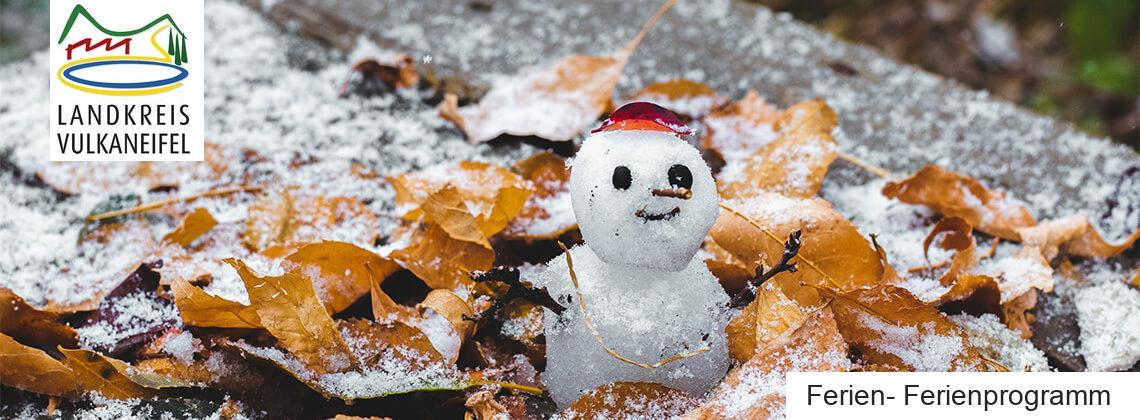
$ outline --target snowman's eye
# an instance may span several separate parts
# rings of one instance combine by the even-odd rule
[[[631,186],[632,176],[628,167],[624,166],[617,166],[614,170],[612,177],[612,182],[615,189],[622,190],[626,190]]]
[[[670,167],[668,171],[668,177],[670,185],[677,188],[692,189],[692,175],[689,169],[683,165],[678,164]]]

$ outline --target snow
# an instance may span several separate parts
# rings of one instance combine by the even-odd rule
[[[172,356],[179,361],[188,365],[194,362],[195,347],[201,342],[197,339],[188,331],[183,331],[176,335],[167,337],[163,341],[162,351]]]
[[[86,348],[108,348],[129,337],[146,333],[157,326],[167,323],[177,326],[181,326],[181,319],[175,306],[148,293],[137,292],[104,304],[111,306],[110,312],[117,315],[103,319],[97,323],[76,329],[81,345]]]
[[[895,325],[887,323],[875,316],[860,312],[861,322],[868,327],[880,332],[883,336],[869,342],[872,347],[881,352],[897,356],[906,364],[918,371],[941,372],[950,371],[955,367],[955,360],[964,350],[962,339],[956,335],[941,335],[934,332],[935,325],[932,321],[918,326]]]
[[[570,191],[574,213],[585,241],[602,260],[609,263],[675,271],[684,269],[698,249],[718,215],[718,196],[711,172],[696,149],[671,133],[651,131],[610,131],[589,136],[579,151],[571,169]],[[691,172],[691,199],[655,196],[650,192],[655,189],[671,189],[668,173],[673,165],[684,165]],[[620,190],[613,183],[615,168],[625,166],[632,175],[631,185]],[[639,217],[638,213],[665,218],[657,221]]]
[[[1019,333],[1006,327],[996,315],[990,314],[984,314],[978,317],[967,314],[950,315],[952,320],[966,331],[969,337],[969,343],[985,356],[1000,363],[1011,371],[1045,372],[1050,370],[1046,356],[1029,341],[1022,338]]]
[[[541,274],[531,279],[537,287],[544,287],[567,309],[560,316],[547,309],[544,313],[547,356],[547,367],[542,379],[561,408],[576,400],[579,394],[614,381],[646,381],[659,383],[698,397],[717,384],[729,367],[724,327],[728,320],[727,307],[728,297],[701,260],[694,260],[682,271],[665,271],[606,264],[586,245],[571,249],[574,269],[589,316],[606,344],[621,355],[642,363],[653,364],[664,358],[708,346],[710,351],[650,369],[628,364],[613,357],[603,349],[585,324],[564,256],[555,257]]]
[[[1126,285],[1119,279],[1115,281],[1107,281],[1094,286],[1078,290],[1074,293],[1074,303],[1076,307],[1080,329],[1080,350],[1090,371],[1105,371],[1126,370],[1140,360],[1140,292]]]

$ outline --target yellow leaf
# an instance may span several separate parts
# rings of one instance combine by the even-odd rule
[[[530,195],[524,206],[513,220],[504,233],[511,238],[528,240],[553,239],[575,228],[576,224],[570,203],[569,188],[569,171],[563,158],[553,153],[544,151],[516,163],[513,169],[534,186],[534,193]]]
[[[375,216],[358,199],[351,197],[331,197],[302,195],[288,188],[268,189],[250,206],[243,241],[250,250],[261,251],[276,245],[283,245],[319,241],[331,232],[343,227],[350,227],[356,236],[346,239],[354,243],[370,243],[379,229]]]
[[[53,347],[58,345],[73,346],[77,345],[77,336],[75,330],[59,319],[61,314],[37,309],[28,304],[19,296],[9,289],[0,287],[0,332],[25,341],[39,345]]]
[[[837,125],[837,118],[833,110],[819,99],[798,103],[782,113],[775,126],[779,135],[775,140],[760,147],[738,165],[739,169],[727,170],[721,173],[720,191],[723,198],[728,199],[749,197],[765,191],[776,192],[795,197],[813,197],[819,189],[829,166],[836,157],[838,147],[831,133]]]
[[[41,350],[23,345],[5,334],[0,334],[0,381],[3,385],[36,393],[55,396],[68,396],[73,394],[79,386],[70,369]]]
[[[437,197],[437,207],[428,220],[441,225],[451,223],[447,218],[452,210],[466,212],[472,217],[485,238],[489,238],[504,229],[508,224],[522,209],[532,191],[526,181],[506,168],[481,162],[463,161],[451,167],[401,175],[388,178],[396,193],[396,203],[399,208],[407,210],[403,216],[405,220],[413,221],[421,219],[425,213],[422,207],[431,196],[450,186],[456,190]],[[448,232],[464,238],[472,235],[460,233],[450,226]],[[460,199],[465,206],[457,206]],[[447,174],[440,174],[439,170],[445,170]]]
[[[453,289],[456,285],[469,282],[469,274],[473,271],[485,271],[492,267],[495,257],[494,251],[476,243],[456,240],[436,224],[421,224],[409,233],[411,243],[405,248],[393,251],[390,256],[402,266],[413,273],[433,289]]]
[[[196,208],[184,218],[177,228],[163,237],[163,241],[175,243],[187,248],[194,240],[214,227],[218,223],[206,209],[202,208]]]
[[[756,352],[784,334],[788,330],[799,325],[805,316],[796,303],[787,297],[771,282],[767,282],[757,289],[755,299],[730,321],[726,328],[730,356],[738,362],[744,362],[752,358]]]
[[[261,276],[255,273],[244,263],[239,260],[231,258],[224,260],[235,268],[244,283],[251,302],[265,329],[277,339],[281,345],[310,370],[319,374],[341,372],[356,368],[357,362],[336,328],[333,320],[318,299],[309,280],[299,274],[288,272],[281,276]]]
[[[262,328],[260,319],[256,311],[253,307],[212,295],[182,279],[176,279],[171,285],[175,303],[185,324],[200,327],[225,328]]]
[[[373,280],[382,281],[390,275],[401,269],[397,264],[372,252],[346,242],[324,241],[301,246],[285,258],[287,269],[308,275],[312,281],[318,296],[332,314],[346,309],[370,291]]]
[[[75,379],[83,389],[98,392],[108,398],[117,399],[150,398],[157,395],[156,390],[142,386],[123,373],[128,369],[126,363],[116,359],[110,358],[88,350],[59,348],[65,357],[64,362],[73,373]]]
[[[792,198],[773,193],[762,193],[749,199],[729,202],[728,206],[737,212],[723,211],[709,233],[716,243],[742,261],[747,262],[752,272],[760,262],[770,267],[775,265],[782,254],[783,243],[791,232],[798,229],[802,232],[802,244],[797,259],[798,272],[782,273],[771,279],[782,287],[783,293],[805,307],[819,303],[818,293],[813,288],[801,286],[801,282],[812,285],[824,285],[841,290],[849,290],[865,285],[880,283],[885,273],[878,253],[858,231],[853,224],[833,209],[829,203],[820,198]],[[761,229],[771,232],[775,238],[767,236]]]

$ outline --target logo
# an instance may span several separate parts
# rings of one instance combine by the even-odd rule
[[[85,92],[107,95],[148,95],[166,92],[182,86],[181,81],[190,74],[183,64],[188,63],[187,36],[169,14],[165,14],[140,27],[129,30],[113,30],[102,25],[82,4],[77,4],[72,10],[56,43],[65,47],[67,62],[59,68],[57,76],[64,85]],[[103,76],[123,68],[129,68],[130,80],[99,79],[98,75],[85,77],[79,73],[87,69],[104,69]],[[79,18],[98,31],[100,35],[72,34]]]
[[[49,156],[52,161],[201,161],[204,150],[203,110],[204,96],[204,0],[51,0],[50,5],[50,37]]]

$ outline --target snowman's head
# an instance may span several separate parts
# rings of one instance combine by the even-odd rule
[[[675,271],[683,270],[690,262],[718,215],[718,194],[710,170],[696,149],[677,135],[690,132],[670,111],[650,103],[631,103],[619,109],[583,143],[572,164],[570,186],[573,209],[585,242],[601,260],[609,264]]]

